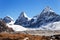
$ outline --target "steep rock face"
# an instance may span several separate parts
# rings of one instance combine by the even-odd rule
[[[15,23],[15,24],[24,26],[28,26],[29,24],[29,22],[30,18],[24,13],[26,12],[21,12],[20,16],[18,18]]]
[[[7,25],[6,27],[6,23],[2,20],[0,20],[0,32],[13,32],[14,30],[13,29],[8,27]]]
[[[42,26],[43,25],[47,25],[49,23],[60,21],[60,15],[56,14],[50,7],[47,7],[44,9],[43,10],[39,15],[33,17],[31,20],[33,20],[30,24],[29,28],[30,27],[33,28],[37,28]]]
[[[43,8],[43,10],[40,14],[35,16],[29,20],[27,19],[29,19],[24,12],[22,12],[16,21],[15,24],[21,25],[28,28],[38,28],[42,26],[43,25],[48,25],[46,24],[56,22],[60,21],[60,15],[56,14],[51,8],[47,6],[44,10]]]
[[[38,26],[47,24],[48,23],[59,21],[60,21],[60,20],[59,16],[60,18],[60,15],[56,14],[50,7],[46,7],[41,13],[38,17],[37,20],[37,22]],[[58,19],[58,18],[59,18],[59,19]]]
[[[4,17],[3,19],[5,23],[11,23],[9,22],[14,21],[13,18],[12,18],[8,16]]]
[[[47,7],[44,9],[43,10],[39,16],[38,15],[38,20],[42,19],[45,20],[49,20],[53,18],[55,18],[59,16],[60,16],[60,15],[56,14],[50,7]]]

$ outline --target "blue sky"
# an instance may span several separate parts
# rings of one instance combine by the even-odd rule
[[[6,16],[7,15],[11,16],[12,17],[16,20],[22,11],[26,12],[26,14],[30,17],[32,17],[40,13],[41,13],[41,12],[46,6],[50,6],[58,15],[60,12],[60,0],[0,0],[0,18],[2,18]]]

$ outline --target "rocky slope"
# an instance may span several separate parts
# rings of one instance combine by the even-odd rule
[[[14,30],[13,29],[8,27],[7,25],[6,27],[6,23],[2,20],[0,20],[0,32],[13,32]]]
[[[24,13],[26,12],[21,12],[20,16],[18,18],[14,24],[18,25],[27,26],[29,25],[29,22],[30,18]]]

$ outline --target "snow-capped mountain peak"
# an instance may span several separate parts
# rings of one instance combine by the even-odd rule
[[[21,12],[21,13],[18,19],[23,18],[28,18],[28,20],[32,19],[28,17],[25,12]]]
[[[49,12],[47,13],[51,12],[55,12],[48,6],[46,8],[45,6],[45,10],[44,8],[42,12],[43,13]]]
[[[21,12],[20,17],[28,17],[25,12]]]
[[[43,8],[43,10],[39,16],[42,17],[47,17],[45,18],[50,17],[60,16],[54,12],[48,5],[44,10]]]
[[[30,20],[32,19],[28,17],[25,13],[26,12],[21,12],[20,16],[18,18],[14,24],[16,24],[27,25],[29,20]]]
[[[7,23],[11,23],[9,22],[14,21],[12,17],[8,16],[4,17],[3,20]]]

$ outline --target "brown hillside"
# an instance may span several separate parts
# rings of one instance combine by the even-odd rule
[[[4,33],[0,33],[0,40],[48,40],[47,37],[43,36],[38,36],[26,34],[14,34]]]
[[[0,32],[10,32],[15,31],[13,29],[8,27],[7,25],[6,27],[6,23],[4,21],[0,20]]]

